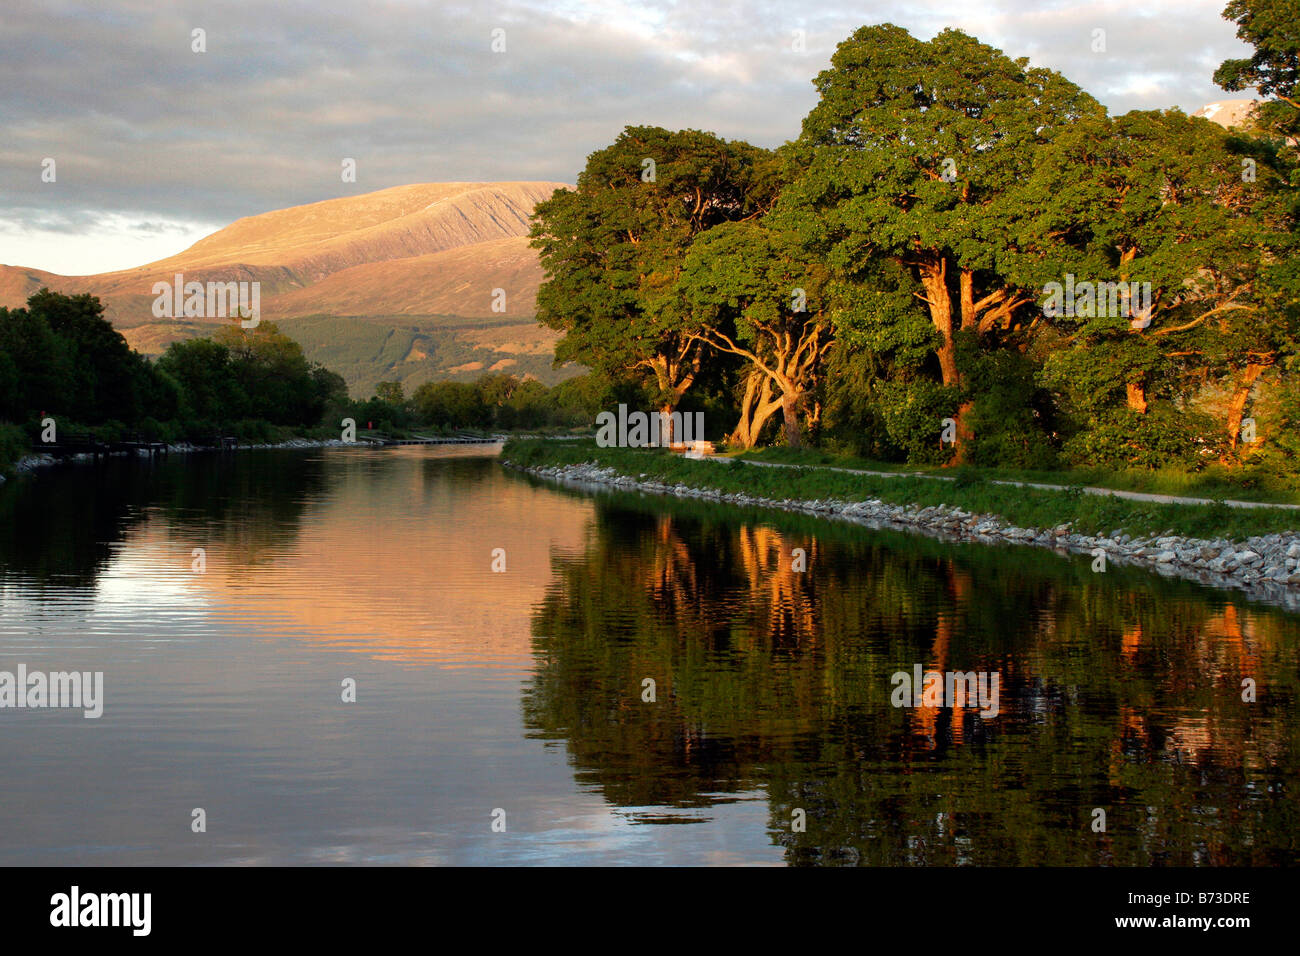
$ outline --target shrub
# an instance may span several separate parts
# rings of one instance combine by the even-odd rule
[[[880,410],[889,439],[905,452],[908,463],[930,465],[948,462],[952,455],[952,446],[940,446],[944,418],[956,416],[958,398],[956,390],[928,380],[917,380],[910,382],[882,382],[879,388]]]
[[[30,443],[27,435],[24,429],[16,425],[0,423],[0,471],[7,471],[20,459],[29,453]]]
[[[1063,452],[1069,462],[1081,466],[1154,469],[1177,466],[1197,471],[1222,454],[1226,441],[1213,419],[1208,416],[1167,406],[1158,406],[1143,414],[1126,408],[1109,411],[1090,420],[1087,428],[1066,442]]]

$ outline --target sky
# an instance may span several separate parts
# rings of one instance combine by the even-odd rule
[[[174,254],[235,219],[275,209],[416,182],[539,180],[573,182],[589,154],[611,143],[627,124],[694,128],[772,148],[795,136],[817,97],[810,81],[827,66],[836,45],[863,24],[895,23],[926,40],[948,26],[962,29],[1011,55],[1060,71],[1115,112],[1176,106],[1190,112],[1212,101],[1250,95],[1223,92],[1210,79],[1221,60],[1249,54],[1221,13],[1227,0],[869,0],[865,2],[757,0],[467,0],[457,3],[404,0],[279,0],[271,2],[160,0],[0,0],[0,262],[72,275],[127,268]],[[355,160],[355,182],[343,181],[343,162]],[[1098,30],[1104,30],[1104,51],[1094,50]]]

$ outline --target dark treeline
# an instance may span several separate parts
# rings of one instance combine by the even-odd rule
[[[319,425],[349,401],[342,377],[306,360],[300,347],[267,322],[247,331],[237,325],[219,328],[212,337],[173,343],[155,363],[134,351],[105,318],[100,300],[86,294],[70,296],[43,290],[29,298],[26,308],[0,310],[0,424],[5,460],[12,460],[40,437],[45,419],[54,419],[57,436],[89,434],[106,441],[137,434],[155,440],[204,442],[228,433],[247,441],[266,440]]]
[[[340,437],[343,420],[351,418],[359,428],[400,433],[410,429],[449,431],[468,428],[510,430],[589,425],[599,409],[619,400],[635,402],[642,396],[632,387],[616,388],[597,376],[580,376],[550,388],[505,374],[488,374],[475,383],[425,383],[408,399],[397,382],[381,383],[370,400],[353,401],[340,375],[306,359],[300,346],[267,321],[247,330],[237,323],[216,328],[211,336],[172,343],[155,362],[136,352],[104,316],[101,302],[88,294],[69,296],[43,289],[29,299],[26,308],[0,308],[0,466],[12,463],[40,443],[45,420],[54,420],[56,441],[90,435],[106,442],[136,436],[150,440],[209,442],[218,436],[232,436],[244,442],[270,442],[294,436]]]
[[[584,375],[569,379],[550,388],[533,379],[523,379],[499,372],[484,375],[475,382],[425,382],[408,397],[399,381],[379,382],[371,399],[354,404],[352,414],[360,428],[372,427],[385,433],[411,430],[451,432],[464,429],[494,431],[589,428],[598,412],[612,402],[644,400],[643,393],[631,385],[616,386],[600,375]]]
[[[815,83],[820,98],[796,139],[773,151],[695,131],[628,126],[611,146],[591,154],[574,190],[559,190],[535,211],[533,235],[547,275],[538,297],[539,320],[564,333],[557,353],[612,380],[634,382],[661,411],[707,407],[720,411],[708,424],[736,446],[812,444],[882,460],[1027,468],[1094,466],[1296,470],[1300,398],[1294,375],[1300,329],[1296,53],[1300,46],[1291,0],[1235,0],[1226,13],[1259,52],[1252,60],[1227,61],[1214,76],[1223,87],[1276,96],[1257,110],[1250,128],[1229,130],[1174,109],[1110,116],[1093,97],[1053,70],[1035,68],[953,29],[925,42],[892,25],[865,27],[843,42]]]

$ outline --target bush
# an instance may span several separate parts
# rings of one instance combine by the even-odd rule
[[[251,444],[259,444],[272,443],[280,440],[279,432],[271,423],[258,419],[245,419],[236,423],[230,430],[240,443]]]
[[[24,429],[16,425],[0,423],[0,471],[8,471],[19,460],[28,454],[30,449],[30,442]]]
[[[891,441],[886,427],[882,404],[877,393],[883,379],[880,357],[864,349],[837,348],[831,350],[826,379],[826,406],[823,417],[822,442],[828,450],[857,457],[885,461],[902,460],[904,451]]]
[[[144,418],[138,423],[137,430],[144,440],[161,441],[172,443],[179,439],[181,432],[181,426],[175,422],[161,422],[153,418]]]
[[[952,447],[940,444],[944,418],[955,417],[958,404],[957,390],[927,380],[918,380],[910,382],[889,381],[880,383],[880,410],[889,439],[906,453],[907,462],[914,464],[931,465],[946,463],[952,457]]]
[[[966,457],[970,463],[988,467],[1051,469],[1057,465],[1057,452],[1050,437],[1055,417],[1051,394],[1038,384],[1035,362],[1019,353],[1006,351],[982,352],[969,336],[963,336],[960,359],[967,370],[965,386],[973,404],[963,423],[972,435]]]
[[[121,421],[111,420],[86,429],[94,438],[102,442],[109,443],[124,441],[128,436],[126,427]],[[77,432],[82,429],[73,429]]]
[[[1208,416],[1167,406],[1158,406],[1143,414],[1126,408],[1113,410],[1090,420],[1087,428],[1066,442],[1063,453],[1068,462],[1079,466],[1156,469],[1177,466],[1196,471],[1220,456],[1226,446],[1226,441],[1213,419]]]

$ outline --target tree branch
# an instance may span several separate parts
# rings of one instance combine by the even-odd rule
[[[1210,310],[1199,317],[1182,325],[1160,330],[1153,333],[1153,337],[1161,336],[1187,330],[1197,326],[1216,313],[1239,310],[1250,310],[1253,306],[1229,303]]]

